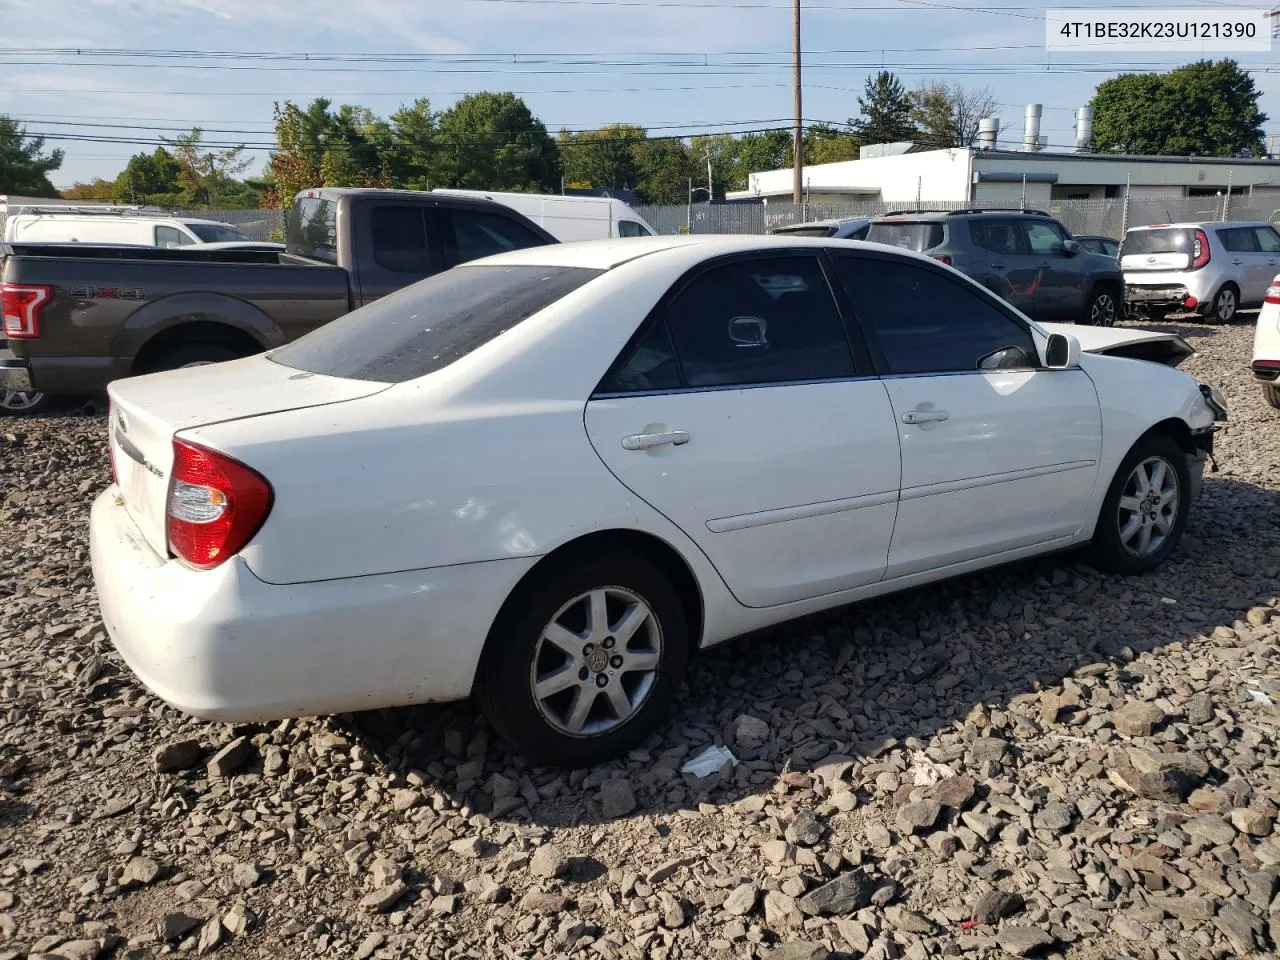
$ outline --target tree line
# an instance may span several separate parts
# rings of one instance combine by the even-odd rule
[[[283,207],[302,189],[321,186],[436,187],[552,192],[567,188],[628,188],[649,204],[679,204],[746,188],[750,172],[786,167],[792,163],[792,132],[787,128],[681,138],[627,124],[609,124],[594,130],[550,132],[521,98],[509,92],[483,92],[468,95],[442,112],[421,98],[383,118],[362,106],[317,99],[303,106],[287,101],[274,105],[275,147],[262,177],[245,177],[245,147],[210,148],[200,127],[132,157],[114,179],[74,185],[62,197],[179,207]],[[1097,152],[1150,155],[1263,156],[1263,123],[1254,79],[1232,60],[1200,61],[1163,73],[1122,74],[1099,83],[1091,101],[1095,111],[1092,148]],[[856,114],[843,125],[808,124],[802,134],[806,165],[856,159],[862,145],[906,140],[938,148],[973,146],[981,118],[998,115],[1001,105],[989,89],[969,90],[952,83],[932,80],[910,90],[889,70],[867,77]],[[0,115],[0,193],[55,197],[49,175],[61,167],[63,150],[44,152],[45,138],[29,135],[16,121]]]

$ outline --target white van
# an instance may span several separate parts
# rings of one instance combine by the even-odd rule
[[[656,232],[634,209],[624,202],[613,198],[553,195],[453,189],[436,189],[436,193],[483,198],[508,206],[536,223],[562,242],[599,239],[651,236]]]
[[[248,236],[233,225],[216,221],[186,218],[173,218],[104,208],[92,211],[64,212],[54,207],[43,208],[19,207],[4,220],[4,240],[11,242],[79,243],[168,247],[251,241]]]

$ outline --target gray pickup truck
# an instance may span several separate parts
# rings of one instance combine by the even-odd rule
[[[35,394],[94,395],[115,378],[237,358],[279,346],[360,306],[453,265],[503,251],[557,242],[549,233],[511,209],[486,200],[429,193],[365,189],[317,189],[299,193],[288,217],[285,250],[113,247],[76,244],[0,244],[0,288],[6,344],[0,341],[0,391],[25,394],[9,412],[36,412],[42,401]]]

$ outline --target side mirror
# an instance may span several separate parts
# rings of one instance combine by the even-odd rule
[[[1062,251],[1068,257],[1077,255],[1082,250],[1080,243],[1073,239],[1066,239],[1063,243]]]
[[[1045,366],[1050,369],[1061,369],[1077,366],[1081,355],[1081,345],[1077,338],[1061,334],[1051,334],[1048,339],[1045,350]]]

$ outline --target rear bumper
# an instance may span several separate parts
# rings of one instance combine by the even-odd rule
[[[26,362],[15,357],[8,350],[0,350],[0,391],[29,391],[33,389],[30,370]]]
[[[240,556],[211,571],[196,571],[158,554],[148,545],[111,486],[92,505],[90,540],[92,567],[104,623],[120,655],[147,688],[179,710],[211,721],[250,722],[467,698],[492,618],[514,585],[536,561],[524,558],[305,584],[273,585],[256,578]]]

